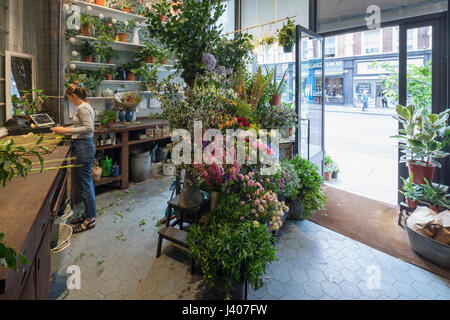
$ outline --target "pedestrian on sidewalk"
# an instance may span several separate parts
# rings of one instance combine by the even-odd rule
[[[368,91],[366,90],[364,90],[362,95],[361,97],[362,103],[363,101],[363,106],[362,111],[365,111],[368,107],[368,94],[367,96]]]
[[[385,108],[389,108],[388,105],[388,101],[386,95],[386,91],[384,91],[383,90],[381,99],[382,101],[382,107]]]

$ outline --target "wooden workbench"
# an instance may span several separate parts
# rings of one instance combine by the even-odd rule
[[[67,193],[67,181],[68,173],[66,168],[30,174],[26,178],[14,177],[4,188],[0,188],[0,232],[5,233],[5,241],[11,246],[20,250],[32,264],[30,265],[18,265],[19,272],[16,272],[0,267],[0,299],[47,299],[49,291],[50,263],[50,238],[53,221]],[[44,160],[52,160],[63,159],[59,162],[49,163],[46,167],[59,167],[66,164],[64,160],[69,154],[70,146],[57,146],[50,155],[45,155]]]

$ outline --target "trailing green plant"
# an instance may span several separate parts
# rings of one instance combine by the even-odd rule
[[[269,46],[275,43],[276,39],[276,37],[271,35],[269,36],[265,36],[260,40],[259,44],[263,46],[267,45]]]
[[[205,67],[202,62],[202,58],[205,53],[213,52],[220,38],[221,31],[221,27],[217,25],[217,22],[224,12],[224,7],[219,0],[204,1],[190,0],[185,0],[181,2],[173,3],[172,10],[170,10],[171,1],[166,0],[162,0],[152,5],[152,10],[145,15],[149,18],[148,25],[148,29],[151,35],[158,39],[165,48],[174,53],[176,61],[175,67],[180,73],[185,83],[192,87],[198,74],[204,72]],[[166,22],[161,21],[161,16],[166,16]]]
[[[249,205],[242,206],[240,197],[232,194],[220,198],[215,210],[207,215],[207,220],[205,224],[192,225],[189,229],[187,239],[190,253],[195,262],[201,269],[203,273],[203,284],[209,288],[213,288],[222,293],[229,299],[230,291],[237,285],[243,285],[246,279],[256,290],[263,286],[263,275],[271,262],[276,260],[274,247],[272,243],[273,237],[267,226],[249,219],[240,220],[242,216],[251,217]]]
[[[450,201],[449,194],[445,190],[445,186],[434,185],[430,185],[429,181],[425,178],[426,185],[422,185],[422,189],[421,200],[430,204],[437,207],[443,208],[450,209]]]
[[[398,191],[405,196],[405,198],[413,200],[418,200],[421,198],[422,194],[422,187],[421,185],[417,185],[412,182],[413,180],[413,176],[411,173],[408,179],[408,180],[401,177],[403,184],[402,190]]]
[[[95,28],[96,23],[96,17],[86,13],[81,12],[80,17],[80,22],[82,26],[87,26],[91,31],[94,26]]]
[[[439,114],[424,115],[423,111],[423,107],[418,107],[411,105],[405,107],[397,104],[395,119],[399,121],[403,126],[398,135],[391,137],[399,139],[399,144],[401,152],[405,154],[401,157],[401,162],[412,162],[424,166],[432,166],[432,164],[441,167],[440,163],[433,159],[445,158],[449,153],[442,151],[449,143],[450,127],[447,125],[450,112],[450,108]]]
[[[309,160],[304,159],[297,155],[297,156],[290,160],[289,161],[294,165],[295,171],[300,180],[301,188],[296,199],[300,200],[304,206],[304,210],[302,214],[302,219],[307,219],[311,217],[313,213],[319,210],[323,210],[327,199],[321,187],[324,181],[323,177],[319,173],[319,168]]]
[[[158,76],[160,64],[154,64],[150,65],[144,65],[139,68],[129,70],[135,74],[141,76],[143,83],[148,87],[157,85],[158,80]]]
[[[239,72],[245,69],[245,66],[250,63],[253,59],[253,52],[252,54],[253,46],[251,42],[253,37],[251,34],[243,33],[239,33],[234,35],[234,39],[230,40],[225,38],[222,39],[218,42],[214,52],[214,55],[217,61],[217,65],[223,66],[228,69],[230,69],[234,72]]]
[[[287,199],[292,200],[297,199],[299,193],[302,185],[299,177],[297,174],[294,164],[288,160],[284,160],[281,166],[282,170],[281,172],[282,176],[281,185],[281,190],[284,194]]]
[[[272,129],[291,128],[296,126],[298,122],[298,116],[292,104],[282,102],[280,106],[272,106],[268,104],[261,106],[258,111],[259,117],[259,122],[262,128]]]
[[[296,35],[294,22],[291,20],[287,20],[287,21],[279,31],[278,29],[278,36],[277,34],[279,46],[288,47],[294,44]]]

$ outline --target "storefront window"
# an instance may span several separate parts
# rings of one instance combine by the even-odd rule
[[[335,104],[343,104],[344,102],[343,87],[343,78],[341,77],[339,78],[326,78],[325,81],[325,101],[326,103]]]
[[[380,38],[380,34],[379,30],[374,30],[370,31],[364,32],[365,42],[365,53],[368,54],[375,54],[380,52],[380,47],[381,43]]]

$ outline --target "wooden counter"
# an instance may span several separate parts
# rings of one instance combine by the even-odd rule
[[[30,265],[18,265],[18,272],[0,267],[0,299],[47,299],[49,290],[50,262],[50,241],[51,227],[59,207],[67,192],[67,169],[60,169],[30,174],[26,178],[16,177],[3,188],[0,187],[0,231],[5,234],[5,240],[9,245],[19,249],[31,263]],[[69,152],[70,146],[59,146],[49,155],[44,156],[44,160],[63,159],[67,157]],[[48,167],[57,167],[65,165],[65,161],[49,163]]]

